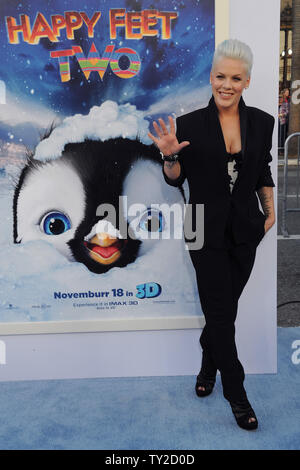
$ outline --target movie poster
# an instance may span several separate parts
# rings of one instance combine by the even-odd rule
[[[182,217],[188,197],[188,188],[185,181],[182,191],[165,183],[162,174],[162,163],[147,134],[155,119],[181,115],[206,105],[210,96],[209,75],[215,43],[215,0],[90,0],[86,2],[77,0],[11,0],[0,4],[1,39],[0,98],[0,208],[2,222],[0,236],[0,326],[2,333],[64,331],[96,330],[157,328],[194,327],[202,316],[193,268],[182,231]]]

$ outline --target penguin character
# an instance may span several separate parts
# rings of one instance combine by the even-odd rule
[[[151,203],[174,202],[178,200],[178,189],[165,184],[162,178],[162,165],[158,150],[154,145],[146,145],[138,140],[118,137],[106,140],[86,139],[82,142],[67,143],[58,159],[37,160],[34,155],[29,155],[15,187],[13,203],[13,236],[15,244],[36,240],[44,240],[50,243],[60,252],[70,260],[82,263],[92,272],[100,274],[114,267],[124,267],[136,260],[137,256],[146,252],[151,246],[152,240],[143,241],[143,237],[138,236],[144,232],[153,232],[162,233],[164,229],[164,217],[162,211],[151,209]],[[119,202],[119,196],[127,196],[131,205],[136,203],[145,208],[138,213],[129,216]],[[107,214],[99,214],[98,207],[104,204],[115,208],[115,220]],[[128,229],[134,227],[128,237]]]

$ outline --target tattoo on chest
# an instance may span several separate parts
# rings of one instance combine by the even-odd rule
[[[176,162],[175,161],[173,162],[165,162],[167,168],[172,168]]]

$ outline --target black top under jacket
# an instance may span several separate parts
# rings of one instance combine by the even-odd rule
[[[247,106],[241,96],[239,103],[239,107],[242,149],[242,162],[232,192],[230,190],[227,164],[228,160],[224,138],[218,115],[218,109],[212,96],[207,107],[202,108],[177,118],[176,122],[177,128],[176,134],[179,142],[187,140],[191,144],[181,150],[179,157],[181,172],[177,179],[169,179],[163,170],[165,181],[172,186],[181,186],[186,178],[189,186],[189,204],[204,204],[204,246],[217,248],[223,246],[225,228],[230,213],[233,237],[236,243],[251,242],[259,244],[265,233],[264,226],[266,217],[260,209],[256,192],[263,186],[275,187],[269,164],[273,160],[270,153],[272,146],[272,137],[275,120],[273,116],[257,108]]]

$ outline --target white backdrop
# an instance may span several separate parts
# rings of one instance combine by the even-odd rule
[[[199,343],[200,329],[185,330],[137,331],[112,332],[1,336],[0,380],[19,380],[127,376],[176,375],[193,375],[198,373],[201,359],[201,353]],[[273,373],[277,371],[276,324],[276,286],[277,278],[276,225],[265,236],[258,248],[254,269],[240,301],[237,323],[237,343],[240,357],[245,369],[246,373]],[[229,36],[244,41],[249,44],[253,51],[255,60],[250,88],[244,96],[246,104],[258,107],[276,116],[277,107],[279,58],[279,34],[280,0],[229,0]],[[275,183],[277,179],[277,125],[273,137],[273,156],[272,171]]]
[[[245,370],[249,372],[275,372],[277,368],[277,238],[277,223],[267,234],[258,247],[254,269],[240,301],[237,323],[237,343],[241,359],[245,366]],[[248,2],[244,0],[230,0],[230,37],[238,38],[250,45],[254,55],[254,62],[250,87],[244,94],[244,98],[247,105],[260,108],[270,113],[276,118],[278,111],[279,53],[280,29],[280,0],[266,0],[262,2],[255,0]],[[273,146],[272,150],[273,160],[271,167],[275,185],[277,181],[277,119],[275,119],[275,126],[273,136]],[[275,201],[277,200],[277,185],[274,189]],[[275,208],[277,213],[277,206],[275,202]]]

